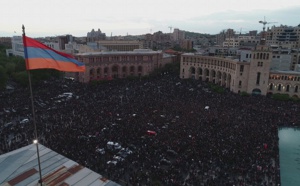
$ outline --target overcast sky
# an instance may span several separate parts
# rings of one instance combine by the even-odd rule
[[[239,32],[247,32],[251,30],[256,30],[261,31],[263,24],[257,23],[265,17],[267,22],[276,22],[266,26],[281,25],[296,26],[300,24],[300,0],[294,0],[204,0],[141,0],[52,0],[48,1],[40,0],[1,0],[0,5],[1,9],[0,14],[0,37],[18,35],[22,34],[22,24],[25,24],[26,35],[30,37],[40,37],[70,34],[77,36],[84,36],[93,29],[97,30],[99,29],[108,36],[125,35],[137,35],[161,31],[165,33],[170,33],[170,27],[182,30],[201,33],[216,34],[224,29],[231,28]]]

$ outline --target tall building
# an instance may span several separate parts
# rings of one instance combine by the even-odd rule
[[[223,45],[223,41],[224,43],[227,38],[227,40],[231,40],[235,38],[236,37],[235,35],[235,31],[232,29],[226,29],[228,30],[223,30],[218,34],[216,36],[216,45],[224,46]]]
[[[249,31],[249,36],[257,36],[257,30],[251,30],[253,31]]]
[[[225,37],[228,38],[234,38],[236,33],[235,32],[233,29],[227,29],[225,33]]]
[[[180,44],[181,48],[185,49],[186,50],[192,50],[193,48],[193,41],[189,39],[186,39],[182,40]]]
[[[24,57],[24,48],[22,36],[13,36],[11,39],[12,47],[11,51],[10,49],[8,53],[10,53],[9,55],[19,56]]]
[[[171,34],[167,33],[167,34],[160,31],[156,32],[152,35],[152,49],[159,50],[163,50],[167,49],[171,47]]]
[[[177,28],[176,28],[173,30],[172,39],[174,42],[179,42],[185,39],[185,31],[180,30]]]
[[[300,26],[293,27],[289,26],[280,26],[278,27],[274,26],[269,29],[269,27],[266,33],[266,40],[267,44],[271,45],[275,45],[280,46],[284,48],[300,48]]]
[[[65,45],[69,43],[69,42],[73,42],[74,40],[73,36],[71,35],[65,35],[63,36],[58,36],[57,39],[58,37],[58,41],[59,49],[61,50],[65,50]]]
[[[101,32],[101,31],[99,28],[96,32],[93,28],[92,31],[87,33],[87,42],[94,42],[104,40],[106,39],[106,34]]]
[[[222,31],[218,34],[216,36],[216,45],[222,46],[224,41],[225,41],[226,37],[225,35],[225,31],[224,30]]]

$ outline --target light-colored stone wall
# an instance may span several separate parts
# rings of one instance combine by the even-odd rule
[[[211,82],[230,89],[230,91],[237,93],[242,92],[246,92],[250,94],[257,94],[266,95],[269,93],[286,93],[292,96],[300,97],[300,72],[292,71],[284,71],[276,72],[270,71],[270,66],[272,58],[272,51],[268,46],[260,45],[251,51],[251,57],[248,63],[244,60],[229,58],[198,55],[191,53],[186,53],[181,56],[180,69],[180,78],[185,79],[193,79]],[[277,89],[280,83],[281,88]]]

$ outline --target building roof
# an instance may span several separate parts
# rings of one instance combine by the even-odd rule
[[[295,71],[291,71],[290,69],[290,71],[278,70],[271,70],[270,73],[283,74],[289,75],[287,74],[292,75],[300,75],[300,72]]]
[[[144,54],[159,54],[163,52],[161,51],[155,51],[147,49],[136,49],[132,51],[107,51],[97,52],[93,52],[79,53],[75,55],[79,56],[83,56],[98,55],[127,55]]]
[[[52,185],[56,185],[67,186],[71,185],[76,186],[88,186],[86,185],[95,186],[118,186],[120,185],[105,178],[99,174],[59,154],[44,146],[39,144],[39,150],[41,166],[42,171],[41,172],[43,181],[43,185],[49,186]],[[37,156],[37,149],[35,144],[32,144],[21,148],[2,155],[0,155],[0,185],[3,186],[24,186],[22,185],[34,186],[38,185],[39,176],[39,172]]]

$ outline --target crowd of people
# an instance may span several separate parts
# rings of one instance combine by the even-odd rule
[[[69,158],[122,185],[184,185],[188,186],[197,185],[233,185],[237,186],[264,185],[280,185],[280,177],[278,137],[278,131],[280,127],[287,126],[300,127],[299,104],[288,101],[276,101],[264,96],[241,96],[228,91],[221,93],[216,93],[211,90],[208,83],[195,80],[183,80],[173,75],[166,74],[159,77],[135,80],[124,79],[98,83],[83,84],[69,80],[48,80],[33,87],[34,101],[39,142],[45,146]],[[31,143],[34,137],[33,117],[31,113],[29,88],[17,88],[11,93],[1,93],[0,102],[0,155]],[[118,147],[108,146],[108,142],[119,143]],[[29,122],[20,124],[24,118],[28,118]],[[71,93],[66,96],[62,93]]]

